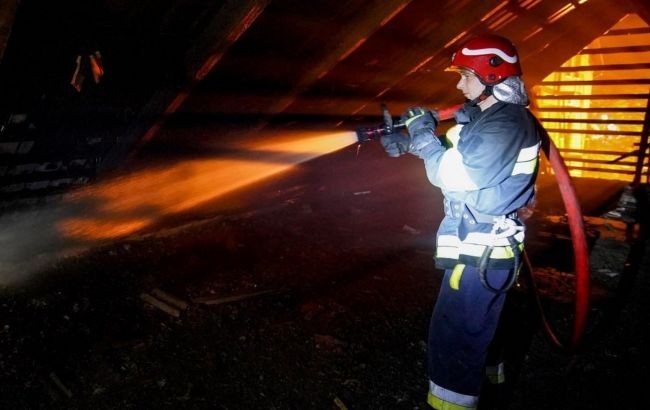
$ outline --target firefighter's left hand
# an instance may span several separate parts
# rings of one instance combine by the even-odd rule
[[[386,152],[389,156],[394,157],[398,157],[408,152],[410,144],[410,140],[409,136],[403,133],[398,132],[393,134],[385,135],[381,136],[380,141]]]
[[[439,121],[438,115],[436,111],[432,111],[421,107],[412,107],[407,109],[401,117],[401,119],[405,124],[411,137],[411,145],[409,151],[415,153],[419,152],[423,148],[431,143],[439,142],[435,135],[435,130]]]

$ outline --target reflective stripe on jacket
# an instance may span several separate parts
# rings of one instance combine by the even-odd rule
[[[445,200],[445,216],[437,232],[436,265],[443,269],[450,269],[459,263],[471,266],[478,266],[482,256],[488,246],[493,246],[487,264],[487,269],[510,269],[514,267],[514,251],[510,242],[507,238],[494,238],[491,232],[493,223],[481,219],[477,220],[474,213],[463,203]],[[523,251],[524,231],[519,231],[513,237],[520,251]]]

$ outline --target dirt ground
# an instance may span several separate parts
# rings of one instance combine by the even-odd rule
[[[441,217],[439,192],[428,185],[417,159],[392,162],[370,152],[349,166],[352,148],[310,162],[279,178],[219,200],[238,205],[216,214],[209,203],[189,214],[175,216],[142,233],[57,262],[27,286],[2,291],[0,333],[0,409],[114,409],[120,408],[257,409],[426,409],[426,333],[441,274],[433,268],[433,236]],[[549,346],[524,286],[514,291],[507,316],[513,325],[513,338],[508,340],[511,376],[502,409],[631,409],[643,401],[634,381],[648,376],[648,340],[643,331],[650,314],[643,292],[650,286],[646,274],[624,273],[629,254],[637,252],[642,273],[648,272],[643,246],[620,238],[620,225],[589,226],[592,232],[612,232],[611,237],[597,233],[591,236],[597,268],[590,326],[583,349],[570,355]],[[550,187],[541,208],[530,221],[529,251],[536,267],[540,268],[539,284],[552,319],[566,337],[571,319],[571,255],[566,223],[548,216],[563,214]],[[165,292],[182,302],[166,312],[148,302],[152,296],[163,300]],[[599,213],[612,202],[601,194],[599,204],[590,202],[590,212]],[[606,192],[619,196],[615,185]]]

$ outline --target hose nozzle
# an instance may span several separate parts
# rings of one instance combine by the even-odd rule
[[[357,138],[359,143],[363,143],[372,140],[378,139],[385,135],[393,134],[395,131],[394,127],[388,126],[387,124],[383,124],[375,127],[361,127],[356,129]]]
[[[384,123],[375,127],[361,127],[356,129],[357,138],[359,143],[362,143],[380,138],[385,135],[389,135],[400,131],[406,127],[404,123],[398,120],[393,120],[393,119],[385,104],[382,102],[381,107],[382,115]],[[453,106],[442,109],[436,110],[439,120],[444,121],[453,118],[456,111],[461,108],[462,104],[458,104]]]
[[[385,135],[389,135],[399,131],[405,127],[400,121],[395,122],[392,117],[386,105],[382,102],[381,107],[382,115],[384,123],[375,127],[361,127],[356,129],[358,142],[361,143],[380,138]]]

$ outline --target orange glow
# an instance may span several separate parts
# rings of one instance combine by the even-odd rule
[[[123,236],[143,228],[150,224],[152,220],[146,219],[122,222],[107,220],[96,220],[84,218],[70,218],[59,225],[59,231],[66,237],[87,240],[100,240]]]
[[[67,203],[72,206],[87,205],[88,210],[83,217],[76,216],[61,220],[57,225],[59,233],[64,237],[89,241],[110,239],[125,236],[147,227],[162,217],[185,211],[226,194],[287,170],[294,165],[337,150],[356,142],[355,132],[342,132],[333,134],[311,133],[300,133],[247,144],[237,148],[247,151],[246,159],[217,158],[186,161],[163,167],[145,170],[87,187],[69,196]]]

